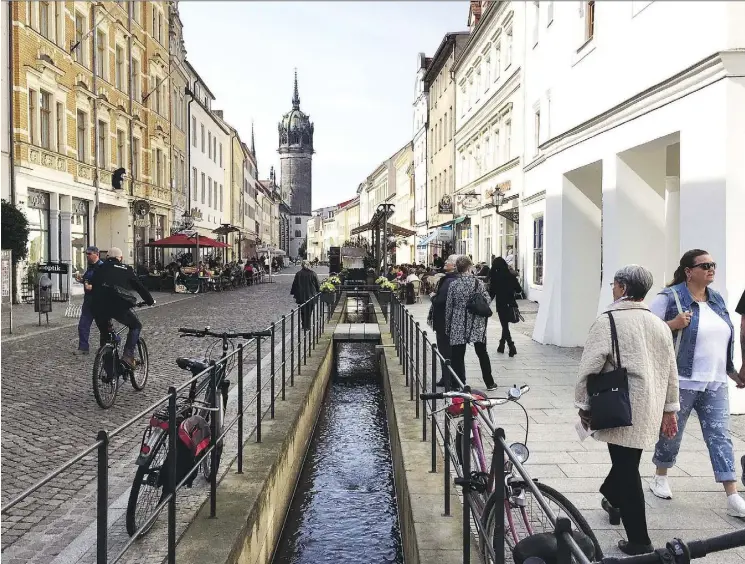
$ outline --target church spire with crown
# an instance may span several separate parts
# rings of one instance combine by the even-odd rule
[[[297,73],[297,69],[295,67],[294,82],[294,93],[292,101],[292,105],[294,110],[299,110],[300,106],[300,101],[298,87]]]
[[[255,142],[254,129],[254,124],[252,120],[251,131],[251,152],[255,160],[256,156]]]

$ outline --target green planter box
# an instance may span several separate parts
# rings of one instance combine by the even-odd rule
[[[391,296],[392,292],[388,290],[380,290],[378,293],[378,300],[380,305],[385,305],[389,304],[391,300]]]

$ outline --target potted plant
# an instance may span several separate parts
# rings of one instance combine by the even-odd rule
[[[334,284],[328,279],[323,281],[323,282],[320,286],[321,297],[322,301],[331,305],[335,304],[336,300],[336,288]]]
[[[390,303],[391,299],[392,292],[397,289],[397,285],[385,279],[382,283],[379,283],[378,300],[381,306]]]

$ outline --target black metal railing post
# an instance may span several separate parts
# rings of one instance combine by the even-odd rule
[[[431,472],[434,473],[437,471],[437,450],[436,427],[436,416],[435,412],[437,408],[437,403],[436,399],[432,399],[431,410],[432,408],[431,421]],[[438,353],[436,344],[432,342],[431,347],[431,393],[436,393]]]
[[[238,415],[237,430],[238,436],[237,469],[238,474],[243,474],[243,455],[244,433],[244,408],[243,385],[244,374],[243,365],[243,351],[244,347],[243,343],[239,343],[237,356],[238,360],[238,370],[237,374],[238,382]]]
[[[271,369],[270,392],[271,390],[270,411],[270,418],[274,420],[275,414],[275,333],[276,325],[274,321],[270,328],[271,333],[270,337],[271,359],[270,363]]]
[[[177,464],[173,463],[170,468],[169,490],[171,495],[168,506],[168,537],[167,542],[168,564],[176,564],[176,486],[178,485],[177,470]],[[175,460],[177,445],[177,430],[176,411],[177,393],[175,387],[171,386],[168,391],[169,397],[169,451],[173,459]]]
[[[297,333],[298,354],[297,365],[297,370],[298,376],[301,372],[301,366],[302,362],[301,358],[302,350],[302,304],[298,308]]]
[[[282,330],[281,347],[282,378],[281,389],[281,396],[283,401],[287,400],[286,399],[286,332],[286,317],[287,316],[283,315],[281,321]]]
[[[410,353],[410,331],[408,319],[408,314],[405,314],[404,321],[404,352],[402,356],[403,368],[405,379],[405,385],[408,386],[409,384],[409,379],[410,375],[409,370],[409,360],[408,360]]]
[[[410,336],[409,343],[410,356],[409,357],[409,370],[410,378],[413,378],[415,376],[414,371],[414,364],[415,360],[413,355],[414,349],[415,333],[414,320],[413,315],[409,314],[408,320]]]
[[[420,389],[417,390],[417,394],[427,391],[427,369],[428,365],[427,360],[427,331],[423,332],[422,353],[422,380],[420,385]],[[425,442],[427,438],[427,424],[426,401],[421,399],[422,423],[422,441]]]
[[[406,355],[408,350],[407,347],[407,324],[405,321],[405,315],[403,306],[399,305],[400,309],[401,333],[401,350],[400,361],[404,375],[406,379],[406,385],[408,385],[408,379],[406,371]]]
[[[462,475],[465,480],[469,480],[471,475],[471,438],[472,422],[471,401],[468,399],[464,399],[463,406],[463,434],[461,442]],[[470,543],[471,499],[470,485],[466,482],[463,487],[462,534],[462,539],[463,543],[462,550],[463,564],[470,564]],[[464,385],[464,391],[470,394],[470,388]],[[497,481],[497,487],[501,486],[501,482]]]
[[[445,448],[444,463],[444,471],[443,475],[444,479],[444,516],[450,516],[450,496],[451,474],[451,457],[450,446],[451,442],[450,437],[450,425],[449,416],[445,412],[444,421],[444,440],[443,440]]]
[[[496,559],[495,564],[504,564],[505,560],[505,529],[504,525],[505,521],[505,489],[502,483],[498,482],[495,486],[495,494],[497,498],[494,509],[497,512],[494,521],[494,529],[492,543]],[[503,443],[505,436],[504,428],[497,428],[493,434],[493,440],[494,446],[492,464],[497,464],[496,468],[500,468],[505,458],[505,453]]]
[[[565,533],[571,534],[571,521],[565,517],[557,517],[555,529],[555,535],[557,543],[557,564],[571,564],[573,561],[572,553]]]
[[[100,443],[98,449],[97,503],[97,564],[106,564],[108,556],[108,513],[109,473],[108,452],[109,440],[108,433],[104,430],[100,430],[97,435],[97,439]]]
[[[394,336],[394,315],[393,304],[391,300],[383,312],[385,315],[387,312],[387,319],[389,323],[389,330],[391,335]]]
[[[261,440],[262,405],[262,377],[261,354],[261,337],[256,337],[257,362],[256,383],[256,387],[257,391],[256,396],[256,442],[260,444]]]
[[[411,379],[410,392],[410,401],[415,401],[414,391],[418,386],[420,370],[419,364],[420,360],[419,356],[420,338],[419,322],[416,322],[414,331],[415,343],[414,351],[416,358],[412,365],[414,365],[413,376]],[[419,402],[416,400],[415,413],[415,417],[419,419]]]
[[[303,326],[303,365],[307,365],[307,358],[308,338],[309,332],[306,328],[306,326],[310,321],[307,317],[312,314],[308,310],[308,306],[307,301],[303,306],[303,314],[301,314],[303,322],[302,324]]]
[[[212,399],[212,411],[210,419],[211,425],[211,443],[213,447],[210,454],[211,458],[210,477],[210,518],[216,518],[216,509],[217,469],[219,457],[218,456],[218,438],[221,430],[218,425],[219,421],[219,411],[221,404],[221,400],[218,396],[217,382],[218,370],[217,365],[212,360],[210,371],[210,391]],[[226,369],[226,362],[223,358],[223,369]]]
[[[295,340],[294,315],[294,311],[291,311],[290,322],[290,387],[294,386],[294,379],[295,357]]]

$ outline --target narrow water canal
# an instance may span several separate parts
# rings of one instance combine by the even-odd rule
[[[404,563],[394,486],[392,463],[383,392],[376,369],[374,344],[352,343],[338,343],[337,369],[327,394],[274,560],[275,564],[353,563],[365,564]]]

